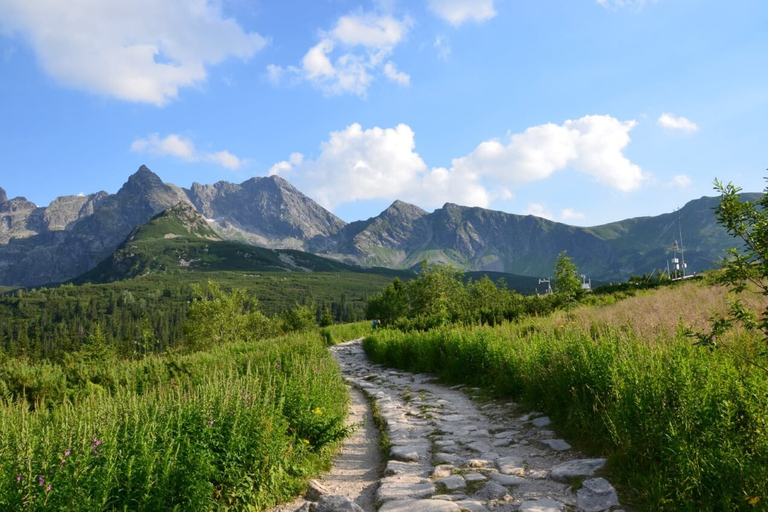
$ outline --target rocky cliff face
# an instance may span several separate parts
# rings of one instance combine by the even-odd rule
[[[7,201],[7,195],[5,190],[1,187],[0,188],[0,203],[3,203]]]
[[[306,249],[311,240],[323,247],[325,239],[339,231],[346,224],[296,189],[287,181],[277,176],[253,178],[239,185],[226,182],[219,182],[213,185],[201,185],[196,183],[186,192],[189,199],[201,214],[214,222],[218,229],[230,238],[243,240],[265,247]]]

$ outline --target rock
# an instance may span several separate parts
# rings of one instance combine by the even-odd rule
[[[404,462],[418,462],[420,457],[418,452],[409,446],[393,446],[390,451],[390,457],[396,460]]]
[[[382,478],[381,485],[377,491],[377,503],[384,503],[396,500],[421,499],[429,497],[436,492],[435,486],[427,480],[419,479],[414,479],[396,480],[397,477]]]
[[[577,505],[586,512],[600,512],[619,505],[618,497],[616,491],[608,481],[602,478],[584,480],[582,488],[577,491]]]
[[[466,484],[465,480],[463,476],[456,474],[458,475],[453,475],[440,479],[439,482],[450,492],[466,488]]]
[[[525,467],[524,462],[521,458],[515,457],[506,457],[502,458],[499,458],[496,462],[500,472],[506,475],[510,475],[523,476],[525,472]]]
[[[474,451],[481,453],[489,452],[491,451],[491,447],[489,444],[482,441],[476,441],[466,445],[466,447]]]
[[[561,464],[551,469],[550,474],[550,479],[564,483],[569,483],[574,477],[583,478],[593,476],[596,471],[605,465],[607,459],[576,459]]]
[[[305,494],[305,498],[309,501],[315,502],[319,502],[322,497],[330,494],[330,491],[317,480],[309,480],[308,484],[308,488]]]
[[[540,442],[546,445],[551,449],[557,451],[564,451],[568,450],[572,448],[570,444],[561,439],[545,439]]]
[[[498,473],[491,473],[489,476],[491,480],[505,486],[514,486],[522,484],[526,482],[526,479],[518,476],[502,474]]]
[[[534,426],[541,427],[547,426],[551,424],[551,421],[549,417],[545,416],[537,418],[536,418],[531,421],[531,422]]]
[[[394,460],[390,460],[387,464],[384,474],[386,476],[391,476],[403,474],[414,474],[420,472],[421,470],[420,466],[416,464],[398,461]]]
[[[432,477],[439,478],[443,478],[451,475],[454,468],[454,466],[446,464],[436,465],[432,473]]]
[[[472,500],[462,500],[454,502],[459,506],[461,511],[472,512],[487,512],[488,508],[484,506],[481,502]]]
[[[481,459],[471,459],[467,461],[466,462],[465,466],[471,468],[482,468],[491,465],[491,463],[489,460]]]
[[[468,473],[464,475],[464,479],[467,483],[471,483],[482,482],[487,480],[487,477],[479,473]]]
[[[313,502],[305,502],[305,503],[295,510],[294,512],[313,512],[315,508],[316,504]]]
[[[315,507],[313,512],[365,512],[362,508],[353,501],[345,496],[337,495],[323,496]]]
[[[379,508],[379,512],[461,512],[459,506],[454,502],[439,500],[401,500],[399,501],[392,501],[383,505]]]
[[[475,493],[475,497],[476,497],[485,501],[500,499],[503,499],[508,493],[507,488],[495,482],[492,481],[485,484],[480,490]]]
[[[520,506],[518,512],[564,512],[566,509],[564,504],[550,498],[544,498],[533,501],[524,501]]]
[[[444,453],[438,453],[434,455],[434,459],[437,464],[451,464],[456,466],[460,466],[464,464],[464,459],[458,456],[452,454]]]

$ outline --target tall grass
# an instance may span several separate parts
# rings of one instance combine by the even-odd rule
[[[308,477],[329,466],[334,444],[345,435],[346,391],[335,363],[316,333],[262,342],[233,344],[187,356],[152,357],[140,362],[113,363],[103,370],[109,385],[101,386],[88,380],[80,393],[65,393],[56,400],[40,397],[33,408],[24,397],[12,397],[7,384],[5,396],[0,402],[0,510],[261,510],[298,492]]]
[[[616,327],[593,320],[581,325],[564,316],[493,328],[454,328],[424,333],[376,332],[365,338],[366,351],[377,362],[414,371],[435,373],[448,381],[487,386],[500,395],[516,399],[547,412],[570,440],[591,452],[609,455],[609,469],[626,497],[645,510],[696,511],[766,510],[768,495],[768,375],[726,352],[711,352],[691,345],[690,341],[672,335],[651,340],[639,336],[630,326]],[[755,340],[745,337],[731,341],[746,352],[755,350]]]
[[[372,329],[370,321],[363,321],[354,323],[338,324],[326,327],[320,329],[320,333],[327,345],[332,345],[356,339],[362,338],[370,333]]]

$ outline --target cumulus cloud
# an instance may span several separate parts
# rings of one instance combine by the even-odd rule
[[[322,40],[307,51],[298,66],[282,66],[271,64],[267,67],[267,77],[275,86],[286,80],[292,83],[306,81],[326,94],[335,95],[349,93],[363,97],[377,74],[382,74],[390,80],[400,85],[408,85],[411,79],[408,74],[398,70],[393,62],[387,59],[393,52],[395,47],[403,41],[412,23],[409,18],[398,19],[390,15],[383,15],[372,13],[361,13],[342,16],[330,31],[321,31]]]
[[[400,124],[393,128],[365,128],[355,123],[342,130],[331,133],[328,140],[321,144],[319,157],[308,160],[298,153],[291,155],[290,159],[273,165],[268,173],[287,175],[303,190],[330,210],[341,204],[360,200],[383,199],[400,199],[414,202],[425,207],[434,207],[450,202],[471,206],[488,207],[493,200],[514,198],[512,189],[533,181],[549,178],[557,171],[569,168],[583,172],[609,187],[628,192],[639,187],[646,177],[641,168],[627,159],[622,152],[630,140],[628,133],[635,125],[634,121],[621,121],[609,116],[587,116],[561,125],[547,124],[533,127],[521,133],[512,135],[507,143],[496,140],[482,142],[470,155],[454,159],[450,167],[429,167],[416,151],[415,134],[408,125]],[[551,219],[556,217],[541,205],[534,203],[529,206],[529,213]],[[584,218],[582,213],[570,209],[560,211],[560,219],[567,220]]]
[[[622,152],[630,141],[629,133],[636,125],[636,121],[621,121],[608,115],[592,115],[576,120],[569,120],[561,125],[547,124],[532,127],[521,133],[512,135],[507,143],[496,140],[482,142],[469,156],[453,159],[453,167],[458,170],[481,175],[502,186],[513,186],[547,178],[557,171],[570,167],[590,175],[599,182],[624,192],[637,189],[647,177],[640,167],[629,160]]]
[[[684,117],[679,116],[669,113],[663,113],[659,118],[657,122],[659,125],[665,128],[689,132],[694,132],[700,130],[697,124]]]
[[[480,23],[492,18],[497,14],[494,8],[494,0],[428,0],[428,8],[435,14],[455,26],[458,26],[469,21]]]
[[[0,30],[22,35],[32,47],[43,70],[61,84],[88,92],[130,101],[163,105],[177,97],[179,89],[201,83],[207,78],[207,68],[231,57],[247,60],[269,42],[256,32],[246,32],[234,19],[222,17],[220,2],[213,0],[147,0],[117,1],[67,0],[0,0]]]
[[[190,139],[176,134],[171,134],[161,139],[158,133],[154,133],[145,138],[140,138],[133,141],[131,145],[131,151],[159,156],[171,156],[187,162],[206,162],[215,164],[233,170],[237,170],[248,162],[236,156],[225,150],[216,152],[205,153],[198,152]]]
[[[447,201],[476,206],[488,206],[490,199],[478,176],[441,168],[430,169],[415,150],[415,134],[409,126],[401,124],[393,128],[375,128],[365,129],[359,124],[353,124],[342,130],[331,133],[328,140],[320,145],[320,155],[314,160],[305,159],[301,154],[293,154],[289,160],[277,163],[270,170],[270,174],[281,174],[292,173],[301,189],[308,190],[311,196],[324,206],[331,209],[343,203],[381,198],[411,201],[430,207],[440,206]]]

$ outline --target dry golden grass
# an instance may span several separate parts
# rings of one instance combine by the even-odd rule
[[[641,339],[651,342],[670,340],[674,338],[680,326],[686,326],[697,331],[707,331],[712,315],[724,315],[728,307],[728,289],[723,286],[699,282],[684,282],[678,285],[645,292],[612,305],[597,307],[582,307],[575,310],[570,318],[575,324],[584,326],[603,325],[632,332]],[[753,292],[745,292],[737,296],[748,308],[759,316],[768,304],[768,298]],[[562,314],[555,322],[565,322],[569,320]],[[740,335],[740,331],[736,329],[731,335]]]

